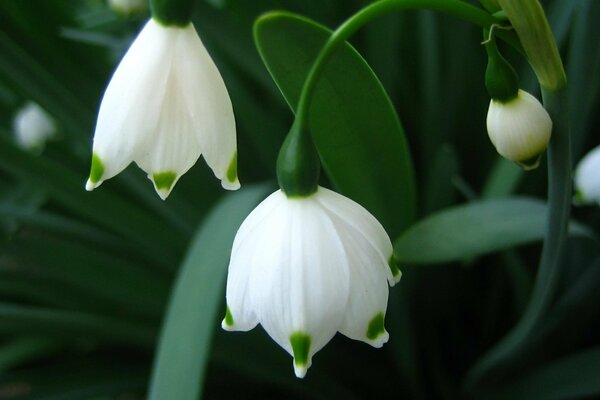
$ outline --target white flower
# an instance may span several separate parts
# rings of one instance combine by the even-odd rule
[[[575,173],[575,179],[576,201],[580,203],[596,203],[600,206],[600,145],[592,150],[582,158],[577,167]]]
[[[54,135],[56,128],[54,121],[37,103],[29,102],[18,111],[14,118],[13,125],[16,143],[21,148],[29,150],[42,149],[48,139]]]
[[[112,9],[117,12],[123,14],[128,15],[136,13],[140,13],[146,11],[148,7],[148,0],[109,0],[109,4]]]
[[[499,154],[508,159],[518,163],[526,170],[536,168],[539,164],[539,156],[546,148],[550,139],[552,128],[552,121],[546,110],[535,97],[520,89],[516,98],[506,102],[491,99],[487,116],[487,128],[489,137]]]
[[[367,210],[353,201],[328,189],[318,187],[316,192],[306,197],[288,197],[280,190],[269,196],[248,216],[239,229],[234,241],[227,284],[227,312],[221,326],[227,330],[248,331],[260,323],[269,335],[293,357],[296,376],[303,378],[311,364],[312,356],[324,346],[338,331],[350,338],[363,341],[379,348],[390,338],[383,325],[388,297],[388,285],[394,285],[400,278],[401,273],[392,260],[392,244],[383,227]]]
[[[235,122],[231,102],[222,78],[191,23],[184,27],[171,26],[167,27],[151,19],[145,26],[131,46],[115,72],[106,90],[100,107],[94,139],[92,166],[86,189],[90,191],[117,174],[134,160],[148,175],[161,198],[165,199],[177,181],[198,159],[201,153],[225,189],[236,189],[240,186],[237,176],[236,143]]]

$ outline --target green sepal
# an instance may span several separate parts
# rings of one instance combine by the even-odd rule
[[[190,23],[194,4],[194,0],[151,0],[150,2],[152,17],[163,25],[166,26],[175,26],[182,27],[186,26]]]
[[[280,150],[277,162],[277,174],[279,185],[288,197],[305,197],[311,195],[317,190],[320,171],[320,162],[318,154],[310,133],[299,128],[298,124],[294,123]]]
[[[488,32],[484,29],[484,35],[486,38],[485,46],[488,56],[488,63],[485,74],[485,86],[491,98],[503,102],[507,102],[517,97],[519,88],[517,73],[507,60],[499,53],[495,39],[492,34],[488,41]]]

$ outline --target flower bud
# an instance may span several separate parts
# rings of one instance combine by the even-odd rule
[[[600,175],[598,174],[600,170],[600,147],[599,145],[581,159],[575,171],[575,201],[580,204],[591,203],[596,203],[600,206]]]
[[[519,89],[517,96],[511,100],[504,102],[492,99],[488,110],[486,123],[489,137],[499,154],[508,159],[515,162],[527,170],[538,168],[540,155],[546,148],[550,139],[552,128],[552,120],[540,102],[531,94]]]
[[[141,14],[147,11],[148,7],[148,4],[146,0],[109,0],[109,4],[112,10],[119,14],[127,16],[135,14]]]
[[[18,146],[26,150],[42,150],[47,140],[54,135],[56,128],[54,121],[37,103],[29,102],[19,110],[15,116],[13,122],[14,128],[15,140]]]

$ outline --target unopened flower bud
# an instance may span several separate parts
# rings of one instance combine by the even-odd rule
[[[492,99],[487,113],[487,130],[491,141],[500,155],[519,164],[526,170],[537,168],[540,156],[546,148],[550,139],[552,128],[552,120],[540,102],[531,94],[519,89],[517,96],[511,100],[504,102]]]

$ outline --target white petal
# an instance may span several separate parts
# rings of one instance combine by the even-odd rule
[[[388,265],[381,257],[379,253],[366,238],[343,220],[335,216],[333,220],[344,245],[349,260],[350,274],[350,294],[344,320],[340,329],[341,333],[352,339],[363,341],[375,347],[380,347],[389,340],[389,335],[383,326],[383,322],[387,306],[389,289],[387,275]]]
[[[316,194],[316,198],[330,214],[337,216],[362,235],[377,251],[386,264],[385,270],[390,286],[392,286],[400,280],[401,274],[399,269],[394,265],[387,265],[392,262],[393,248],[388,235],[383,227],[371,213],[359,204],[348,198],[335,192],[320,186]]]
[[[173,48],[171,45],[178,29],[162,27],[151,19],[145,26],[133,43],[117,68],[106,90],[100,108],[94,138],[94,153],[102,163],[103,173],[96,182],[89,182],[88,187],[93,188],[122,171],[140,153],[148,153],[153,145],[154,135],[158,121],[171,65]]]
[[[598,146],[585,155],[579,163],[575,172],[575,184],[577,200],[589,203],[595,202],[600,206],[600,146]]]
[[[254,266],[259,265],[263,254],[257,251],[258,245],[262,240],[268,240],[273,229],[270,225],[269,217],[278,218],[273,213],[276,208],[281,205],[285,199],[280,190],[269,196],[250,213],[239,228],[234,240],[228,274],[226,296],[230,321],[224,320],[221,326],[227,330],[239,330],[244,331],[252,329],[258,322],[256,314],[258,307],[250,296],[250,284],[254,273],[261,274],[260,270],[255,271]]]
[[[255,283],[261,290],[256,292],[257,300],[260,305],[259,320],[269,335],[289,353],[295,357],[296,372],[300,377],[309,366],[313,355],[325,345],[335,334],[343,320],[349,292],[348,262],[343,247],[329,218],[312,197],[301,199],[288,199],[283,208],[278,209],[277,217],[272,219],[272,231],[269,240],[262,240],[257,251],[264,253],[260,266],[254,266],[254,274],[261,276]],[[305,352],[294,354],[293,337],[299,335],[308,338],[304,345]]]
[[[552,122],[547,112],[536,98],[523,90],[519,90],[518,97],[508,102],[490,101],[486,122],[489,137],[499,154],[508,159],[517,162],[528,161],[537,156],[545,150],[550,139],[552,127]]]
[[[137,152],[135,160],[140,167],[148,173],[148,177],[152,180],[158,193],[168,195],[178,179],[193,166],[200,156],[200,148],[188,110],[188,106],[182,93],[185,92],[188,77],[182,76],[176,71],[176,65],[186,57],[182,54],[176,54],[173,63],[173,68],[169,71],[165,71],[168,77],[160,109],[158,122],[154,132],[154,136],[152,146],[145,148],[145,152]],[[158,174],[170,174],[174,177],[172,181],[165,181],[162,185],[154,176]]]
[[[179,38],[179,49],[184,49],[186,57],[178,63],[177,68],[181,76],[188,77],[186,81],[187,89],[183,93],[193,122],[194,130],[202,149],[202,155],[218,179],[222,180],[222,185],[225,189],[234,190],[240,187],[235,166],[237,153],[235,120],[231,101],[224,82],[218,70],[193,27]]]

